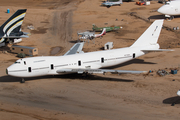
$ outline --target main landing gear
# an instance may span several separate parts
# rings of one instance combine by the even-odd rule
[[[174,16],[170,16],[165,18],[167,19],[165,20],[170,21],[174,19]]]
[[[25,81],[23,77],[20,82],[21,83],[25,83]]]

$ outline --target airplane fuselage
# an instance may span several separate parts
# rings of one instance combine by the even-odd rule
[[[180,15],[180,1],[172,1],[168,2],[164,5],[158,9],[158,12],[167,16],[169,15],[170,16]]]
[[[102,51],[91,52],[87,53],[70,55],[66,56],[56,56],[38,57],[34,57],[21,59],[17,60],[14,64],[7,68],[7,74],[12,76],[25,78],[26,77],[32,77],[48,75],[58,75],[57,70],[64,69],[72,68],[77,69],[96,69],[111,66],[117,65],[143,55],[146,53],[142,52],[141,49],[149,47],[144,46],[143,48],[131,47],[122,48],[118,49]],[[150,46],[152,48],[149,49],[158,49],[159,45],[157,44],[152,46]]]

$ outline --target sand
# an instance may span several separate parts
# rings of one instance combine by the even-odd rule
[[[47,76],[32,78],[27,78],[24,84],[19,83],[21,78],[17,78],[5,75],[5,69],[18,59],[15,54],[2,52],[10,48],[0,48],[0,119],[3,120],[54,120],[122,120],[155,120],[177,120],[179,117],[180,99],[176,94],[179,88],[180,78],[180,73],[174,75],[171,74],[161,77],[155,73],[158,69],[164,69],[169,72],[172,69],[180,67],[179,60],[180,55],[179,40],[180,35],[178,31],[171,31],[163,28],[158,42],[163,49],[173,49],[176,51],[170,52],[153,52],[123,64],[112,67],[110,69],[133,70],[151,70],[155,72],[145,75],[135,75],[127,74],[123,75],[110,74],[102,75],[96,74],[85,77],[76,74],[53,76]],[[77,32],[92,30],[92,23],[100,27],[107,26],[122,26],[123,28],[117,31],[107,33],[102,39],[98,38],[93,41],[86,42],[82,51],[88,52],[101,50],[106,42],[113,42],[115,48],[127,47],[134,43],[137,38],[143,33],[154,20],[164,18],[163,16],[154,11],[163,5],[151,0],[151,6],[141,6],[135,5],[135,2],[125,2],[120,6],[116,6],[109,8],[99,6],[102,0],[70,0],[66,1],[58,0],[28,0],[24,1],[16,0],[6,0],[6,2],[1,2],[0,13],[0,25],[18,9],[27,8],[27,13],[22,26],[22,31],[31,33],[30,37],[24,39],[19,45],[38,47],[39,51],[39,56],[52,55],[62,55],[68,51],[78,39]],[[180,18],[176,17],[173,21],[164,21],[164,25],[172,27],[177,27],[179,23]],[[131,12],[136,12],[139,16],[150,19],[150,23],[130,15]],[[33,25],[35,29],[30,31],[27,27],[29,25]],[[10,8],[10,14],[6,13],[7,8]],[[175,102],[175,106],[170,105]]]

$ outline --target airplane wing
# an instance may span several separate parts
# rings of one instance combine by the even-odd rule
[[[58,73],[78,73],[79,74],[88,73],[92,74],[93,73],[97,73],[104,74],[109,72],[109,73],[124,74],[137,74],[144,73],[144,74],[149,72],[145,71],[137,71],[123,70],[117,70],[103,69],[62,69],[55,71]]]
[[[147,52],[157,52],[170,51],[175,51],[172,49],[159,49],[155,50],[142,50],[140,51]]]
[[[69,51],[64,54],[64,57],[66,55],[70,55],[80,53],[85,53],[82,51],[83,45],[84,47],[84,42],[80,42],[82,43],[76,43]]]

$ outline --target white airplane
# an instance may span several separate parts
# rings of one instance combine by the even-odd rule
[[[156,20],[137,40],[134,44],[129,47],[121,48],[117,49],[100,51],[92,52],[85,53],[81,52],[82,47],[84,43],[76,43],[65,55],[61,56],[51,56],[33,57],[20,59],[6,69],[6,73],[11,76],[20,77],[22,78],[21,82],[25,82],[23,78],[50,75],[57,75],[67,73],[76,73],[81,74],[85,73],[86,74],[91,73],[89,74],[96,73],[103,73],[103,74],[107,72],[116,73],[118,74],[125,73],[137,74],[142,73],[148,73],[145,71],[137,71],[119,70],[103,69],[99,69],[102,68],[117,65],[133,59],[140,56],[144,55],[149,52],[160,51],[170,51],[172,50],[163,49],[159,49],[159,44],[157,43],[160,32],[162,28],[163,22],[163,20]]]
[[[175,16],[180,15],[180,1],[169,1],[164,4],[166,5],[161,6],[157,11],[160,13],[165,15],[165,17],[170,19],[171,21],[174,17]]]
[[[123,3],[122,0],[120,0],[116,2],[111,2],[108,0],[106,1],[101,4],[102,6],[106,6],[108,8],[112,6],[119,5],[119,6]]]
[[[180,90],[178,90],[177,95],[180,96]]]
[[[78,38],[85,40],[86,39],[90,39],[91,40],[98,37],[101,37],[106,34],[106,28],[104,28],[100,34],[95,34],[95,32],[91,32],[87,31],[86,32],[78,33],[78,37],[79,35],[83,36]]]

